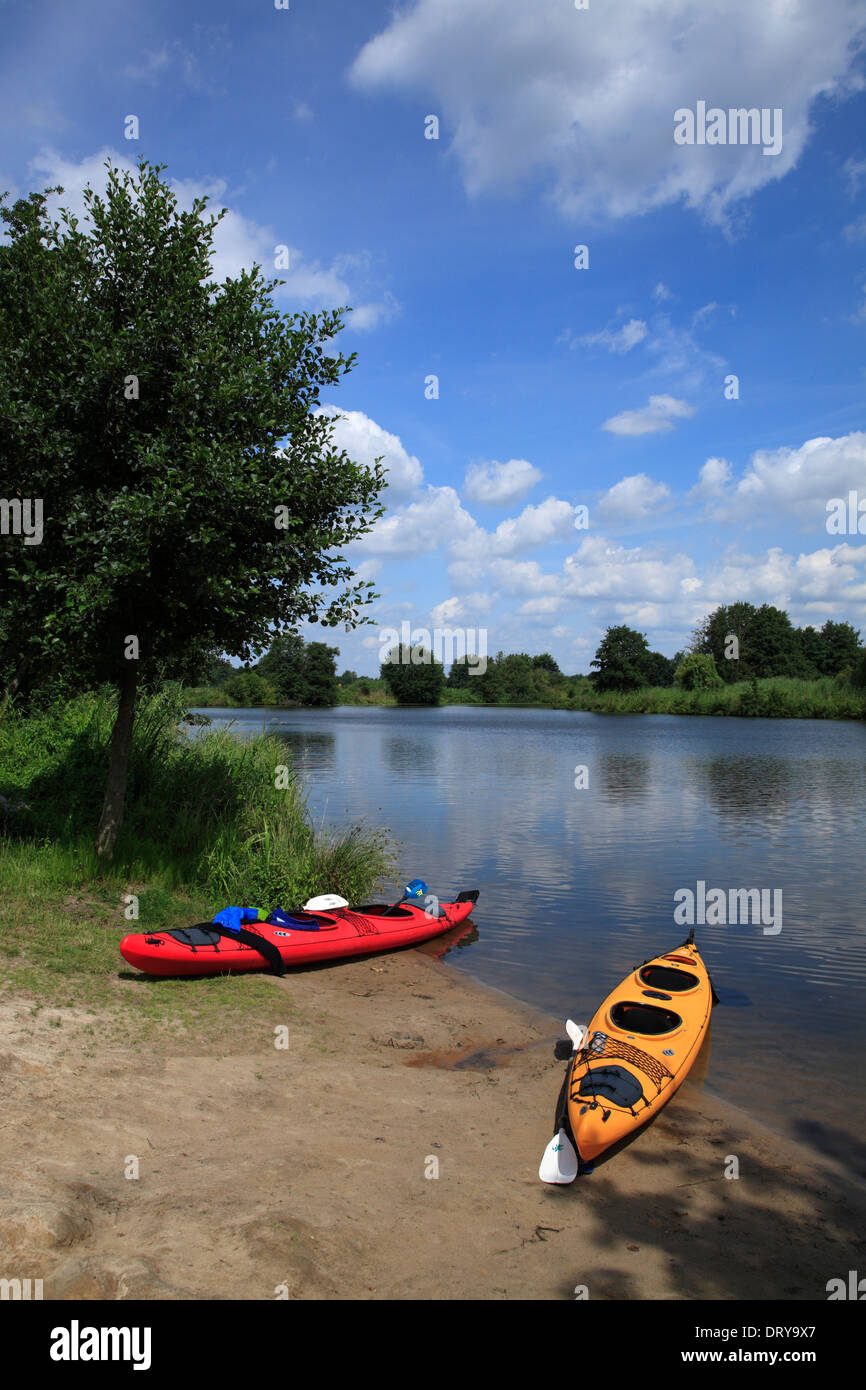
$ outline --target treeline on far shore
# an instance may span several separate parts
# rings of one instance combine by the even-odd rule
[[[540,707],[610,714],[639,713],[757,717],[857,719],[866,716],[866,653],[856,629],[848,623],[828,620],[820,627],[796,628],[782,609],[738,603],[717,608],[697,626],[688,649],[670,658],[650,649],[645,635],[625,625],[608,627],[596,651],[589,674],[565,674],[551,654],[502,653],[489,657],[457,656],[448,670],[424,647],[396,646],[382,663],[378,677],[360,676],[350,669],[337,674],[338,649],[291,634],[279,636],[259,662],[241,669],[218,657],[212,660],[185,692],[191,705],[232,708],[355,705],[470,705]]]

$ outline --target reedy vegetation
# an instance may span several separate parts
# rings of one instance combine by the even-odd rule
[[[188,701],[178,686],[171,685],[141,699],[130,752],[128,808],[109,876],[118,883],[142,879],[151,887],[183,888],[217,904],[250,901],[259,906],[298,906],[311,894],[332,891],[358,902],[388,871],[390,855],[384,834],[358,824],[341,833],[313,825],[285,743],[268,734],[241,741],[230,730],[182,729]],[[40,861],[39,875],[60,887],[103,881],[107,872],[92,847],[93,829],[99,815],[117,696],[105,691],[54,703],[25,713],[10,709],[0,723],[0,791],[11,803],[23,802],[27,808],[4,816],[0,823],[0,889],[12,888],[21,859]],[[288,767],[288,786],[276,787],[276,768]]]

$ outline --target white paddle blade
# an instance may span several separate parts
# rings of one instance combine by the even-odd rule
[[[576,1179],[578,1171],[578,1159],[574,1148],[564,1129],[560,1128],[558,1132],[547,1145],[537,1173],[541,1181],[550,1184],[570,1184]]]
[[[312,898],[304,905],[304,910],[313,912],[318,911],[325,911],[348,907],[348,901],[336,894],[326,894]]]
[[[565,1025],[568,1035],[572,1042],[574,1051],[578,1051],[580,1049],[588,1030],[586,1025],[574,1023],[571,1019],[567,1019]]]

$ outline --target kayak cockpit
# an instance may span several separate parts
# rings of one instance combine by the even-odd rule
[[[652,988],[673,993],[686,991],[697,987],[700,982],[697,976],[685,970],[651,964],[641,968],[638,973],[639,980]]]
[[[611,1021],[617,1029],[629,1035],[658,1036],[672,1032],[682,1026],[682,1018],[671,1010],[659,1006],[630,1001],[621,1001],[614,1004],[610,1010]]]

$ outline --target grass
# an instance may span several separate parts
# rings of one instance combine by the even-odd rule
[[[393,854],[384,833],[360,824],[337,830],[314,828],[283,743],[267,734],[241,742],[225,730],[182,731],[187,698],[173,686],[141,701],[134,728],[126,817],[111,865],[97,861],[92,842],[100,811],[115,704],[110,694],[84,696],[25,715],[12,709],[0,722],[0,794],[23,808],[0,817],[0,986],[45,1001],[91,1007],[128,1006],[130,992],[119,976],[118,941],[124,933],[207,920],[228,903],[297,907],[315,893],[338,892],[351,901],[365,900],[390,872]],[[223,1011],[258,1003],[274,994],[267,982],[253,975],[248,980],[138,981],[132,995],[141,1020],[161,1018],[176,1024],[194,1013],[216,1020]]]
[[[832,719],[861,719],[866,717],[866,699],[863,692],[842,681],[828,677],[810,681],[780,677],[752,682],[740,682],[708,690],[685,691],[677,687],[646,687],[630,692],[597,692],[588,680],[578,688],[573,708],[600,714],[660,714],[775,718]]]

